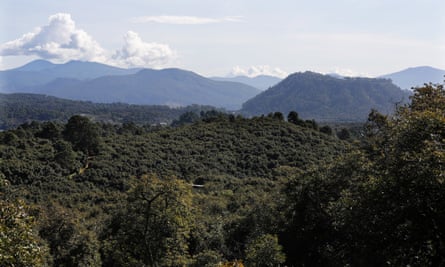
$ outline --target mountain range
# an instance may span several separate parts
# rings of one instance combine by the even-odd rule
[[[36,60],[22,66],[14,69],[4,71],[0,71],[0,92],[7,92],[11,93],[24,92],[31,92],[31,88],[38,86],[41,86],[58,78],[69,78],[83,80],[98,78],[98,77],[112,75],[123,75],[134,74],[142,69],[125,69],[94,62],[70,61],[64,64],[56,64],[43,60]]]
[[[361,78],[337,78],[312,72],[305,72],[292,74],[276,85],[244,103],[241,112],[248,116],[266,114],[278,111],[287,114],[291,111],[296,111],[303,119],[314,119],[318,121],[365,121],[371,109],[375,109],[383,113],[389,113],[394,110],[396,104],[401,103],[408,100],[408,91],[402,90],[387,79]]]
[[[55,64],[42,60],[35,60],[21,67],[0,72],[0,93],[30,93],[54,96],[65,99],[90,101],[100,103],[122,103],[144,105],[154,105],[185,106],[195,104],[212,106],[232,110],[237,110],[246,115],[259,115],[279,111],[285,114],[292,110],[297,111],[302,118],[313,119],[324,121],[340,120],[351,121],[364,120],[372,107],[386,114],[392,111],[396,103],[407,101],[409,92],[402,90],[396,86],[406,89],[429,82],[439,83],[443,80],[444,70],[427,67],[410,68],[399,72],[383,75],[378,78],[350,78],[319,74],[314,72],[296,73],[290,75],[285,79],[269,76],[259,76],[252,78],[242,76],[226,78],[220,77],[207,78],[190,71],[172,68],[159,70],[149,69],[124,69],[93,62],[72,61],[62,64]]]
[[[55,64],[39,59],[19,68],[0,72],[0,92],[11,93],[33,93],[44,94],[74,100],[86,100],[95,102],[108,103],[120,102],[132,104],[183,106],[194,104],[210,105],[233,110],[239,109],[243,103],[260,92],[257,88],[242,83],[212,80],[192,72],[179,69],[165,69],[161,70],[145,69],[122,69],[91,62],[71,61],[64,64]]]

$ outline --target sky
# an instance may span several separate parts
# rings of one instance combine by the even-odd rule
[[[67,0],[1,0],[0,5],[0,70],[15,68],[35,59],[44,59],[56,63],[63,63],[72,60],[94,61],[121,67],[169,68],[174,67],[190,70],[205,76],[220,76],[241,75],[254,76],[262,74],[284,77],[291,73],[308,70],[323,73],[336,73],[348,76],[364,76],[373,77],[402,70],[409,67],[428,66],[445,69],[445,0],[277,0],[273,1],[257,0]]]

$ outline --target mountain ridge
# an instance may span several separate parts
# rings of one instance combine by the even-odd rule
[[[216,81],[206,78],[191,71],[174,68],[160,70],[148,69],[123,69],[95,62],[72,61],[62,64],[55,64],[42,60],[37,60],[15,69],[0,72],[0,92],[7,93],[33,93],[50,95],[66,99],[92,101],[102,103],[124,102],[130,104],[185,106],[193,104],[208,105],[234,110],[239,109],[242,103],[259,93],[259,89],[240,83],[232,82]]]
[[[396,72],[379,76],[380,78],[384,78],[391,79],[393,83],[397,85],[403,89],[410,89],[414,87],[421,86],[426,83],[442,83],[445,78],[445,70],[440,69],[429,66],[418,66],[416,67],[412,67]]]
[[[172,68],[163,70],[143,69],[136,73],[127,75],[122,75],[104,76],[89,80],[81,80],[66,78],[59,78],[51,82],[33,89],[34,93],[44,94],[56,96],[62,98],[91,101],[99,103],[106,103],[121,102],[131,104],[156,105],[185,106],[194,104],[209,105],[234,110],[239,109],[242,103],[259,93],[258,89],[243,84],[237,83],[213,81],[190,71],[186,71],[179,69]]]
[[[395,105],[408,99],[408,94],[393,84],[387,79],[363,78],[345,78],[341,79],[313,72],[298,72],[290,75],[285,79],[276,85],[244,103],[240,113],[247,115],[259,115],[279,111],[286,115],[291,111],[296,111],[303,119],[314,119],[318,121],[365,121],[371,109],[376,109],[383,113],[389,113],[394,109]]]

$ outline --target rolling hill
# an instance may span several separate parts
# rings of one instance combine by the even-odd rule
[[[241,112],[247,115],[254,115],[267,114],[271,112],[279,111],[286,115],[291,111],[297,111],[302,118],[307,119],[314,119],[318,121],[365,121],[371,109],[376,109],[381,112],[388,113],[392,111],[396,104],[408,100],[408,93],[399,88],[386,79],[356,78],[348,78],[340,79],[326,75],[310,72],[292,74],[275,86],[265,91],[243,104]]]

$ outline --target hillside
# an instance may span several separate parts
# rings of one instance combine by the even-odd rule
[[[430,82],[440,84],[445,80],[445,70],[443,70],[427,66],[422,66],[420,67],[416,67],[410,68],[397,72],[381,76],[381,78],[391,79],[393,83],[403,89],[410,89],[413,87],[423,86],[426,83]]]
[[[297,111],[301,118],[323,121],[365,121],[372,108],[384,113],[392,112],[396,104],[408,100],[408,94],[393,84],[389,80],[381,79],[359,78],[348,78],[340,79],[326,75],[310,72],[292,74],[278,84],[244,103],[241,112],[248,115],[254,115],[267,114],[271,112],[280,111],[286,115],[291,111]]]
[[[72,116],[78,114],[84,114],[96,121],[117,124],[128,122],[133,122],[137,124],[149,124],[170,123],[184,113],[190,111],[197,112],[214,109],[213,107],[205,106],[191,106],[179,108],[171,108],[167,106],[132,105],[122,103],[102,104],[83,101],[76,101],[58,98],[50,96],[34,94],[0,94],[0,130],[14,128],[24,123],[35,121],[54,121],[65,122]]]

